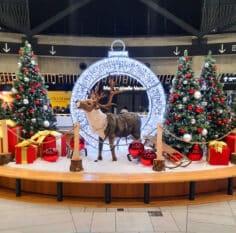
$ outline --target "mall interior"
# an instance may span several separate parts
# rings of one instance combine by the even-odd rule
[[[178,61],[186,50],[191,60],[191,67],[195,77],[200,77],[206,56],[211,52],[217,66],[217,79],[223,86],[227,106],[235,112],[236,104],[236,0],[80,0],[0,0],[0,96],[4,103],[12,103],[13,84],[19,77],[19,51],[27,40],[30,44],[47,88],[47,92],[56,121],[58,131],[67,136],[66,148],[72,157],[67,157],[54,163],[39,161],[35,164],[0,164],[0,233],[71,232],[86,233],[90,232],[105,233],[123,232],[148,233],[154,232],[163,233],[206,233],[214,231],[228,233],[236,232],[236,166],[232,161],[226,166],[210,166],[206,159],[186,165],[173,163],[177,168],[157,172],[133,159],[130,163],[127,159],[127,153],[122,148],[122,143],[127,142],[127,138],[117,146],[118,162],[111,161],[110,148],[105,146],[103,162],[96,159],[98,147],[93,145],[94,136],[86,131],[89,127],[89,123],[76,114],[78,110],[74,110],[75,98],[88,97],[98,89],[102,92],[108,93],[111,78],[123,92],[114,96],[110,112],[119,115],[124,109],[138,114],[144,123],[150,127],[150,121],[159,110],[152,109],[160,107],[160,112],[164,110],[171,95],[171,89],[178,70]],[[83,170],[78,172],[69,171],[71,158],[76,154],[67,142],[75,134],[74,125],[76,116],[81,121],[80,128],[89,148],[78,152],[82,158]],[[5,137],[0,128],[0,155],[4,144]],[[159,86],[152,94],[152,84]],[[107,97],[101,100],[101,105],[109,101]],[[157,137],[157,144],[163,139]],[[156,107],[154,98],[158,99]],[[153,126],[156,131],[156,121]]]

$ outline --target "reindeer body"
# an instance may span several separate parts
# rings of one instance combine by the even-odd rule
[[[87,119],[92,130],[95,133],[99,136],[99,147],[98,160],[102,160],[102,155],[103,143],[106,138],[110,139],[109,140],[110,149],[112,154],[112,160],[115,161],[117,160],[115,153],[114,141],[116,137],[126,137],[132,135],[136,139],[140,139],[141,120],[138,114],[129,112],[120,114],[104,113],[101,111],[100,106],[97,99],[89,99],[85,100],[79,101],[76,104],[78,108],[82,109],[85,111]]]

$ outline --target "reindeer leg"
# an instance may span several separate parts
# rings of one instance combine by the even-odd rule
[[[110,148],[112,155],[112,161],[117,161],[117,159],[115,153],[115,148],[114,143],[115,137],[114,136],[110,136],[109,139]]]
[[[98,156],[97,160],[102,160],[102,156],[103,144],[104,140],[100,137],[99,138],[99,147]]]

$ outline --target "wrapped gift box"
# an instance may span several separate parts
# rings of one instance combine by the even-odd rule
[[[208,154],[208,163],[212,165],[227,165],[229,164],[230,156],[230,150],[226,143],[218,141],[214,141],[209,143]]]
[[[67,153],[66,148],[66,136],[56,131],[50,131],[44,130],[46,131],[40,131],[33,136],[32,135],[31,140],[37,142],[39,145],[38,152],[38,156],[41,157],[43,156],[43,153],[46,149],[51,148],[56,148],[58,151],[58,155],[61,156],[66,156]]]
[[[11,152],[14,156],[15,152],[15,147],[18,143],[22,141],[22,126],[16,126],[14,127],[8,127],[8,148],[9,152]]]
[[[231,153],[236,152],[236,134],[230,134],[226,136],[225,139],[227,144],[230,149]]]
[[[24,145],[20,143],[15,146],[15,158],[16,164],[29,164],[33,163],[36,159],[37,155],[37,146],[28,144]]]

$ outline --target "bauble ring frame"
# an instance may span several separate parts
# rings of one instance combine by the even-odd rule
[[[123,50],[121,51],[114,51],[114,44],[122,40],[117,40],[112,43],[111,51],[108,52],[108,57],[100,60],[89,66],[80,76],[77,80],[73,88],[72,92],[70,108],[73,123],[78,122],[80,123],[80,133],[90,145],[97,148],[98,144],[98,137],[91,130],[84,111],[76,108],[76,101],[87,99],[90,92],[95,85],[101,80],[109,76],[122,75],[128,76],[138,81],[145,89],[148,97],[149,105],[148,113],[142,121],[141,136],[155,135],[157,123],[162,122],[164,117],[166,103],[166,99],[164,89],[160,81],[153,71],[144,64],[134,59],[128,57],[128,52]]]

